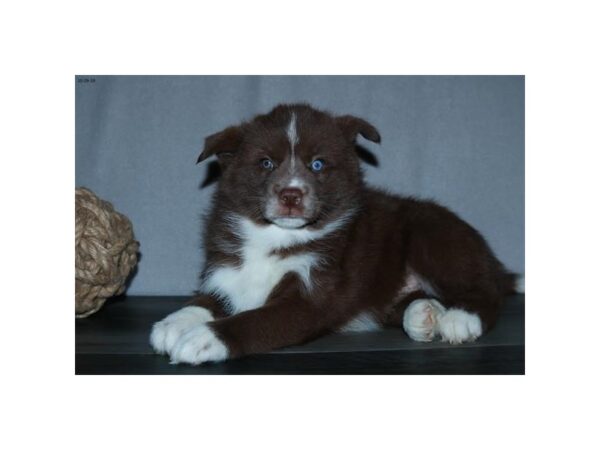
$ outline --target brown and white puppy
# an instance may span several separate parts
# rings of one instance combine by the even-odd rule
[[[207,137],[199,162],[215,154],[223,170],[205,230],[206,265],[201,275],[201,292],[191,304],[153,325],[151,343],[156,352],[168,354],[174,363],[199,364],[208,361],[218,361],[301,343],[327,333],[349,330],[372,330],[385,326],[402,326],[413,340],[428,341],[438,338],[454,344],[476,339],[495,323],[504,295],[514,291],[515,277],[502,266],[478,232],[447,209],[432,202],[390,195],[364,186],[355,146],[358,133],[372,142],[380,142],[379,132],[365,120],[351,116],[336,117],[303,104],[280,105],[269,113]]]

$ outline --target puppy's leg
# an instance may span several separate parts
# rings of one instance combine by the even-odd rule
[[[340,325],[337,309],[327,307],[328,301],[308,296],[302,282],[296,274],[290,272],[271,293],[264,306],[228,317],[224,317],[195,327],[180,335],[178,340],[168,352],[172,363],[187,363],[195,365],[210,361],[218,361],[250,354],[265,352],[285,346],[302,343],[334,329]],[[331,293],[323,291],[319,295],[326,296]]]
[[[156,352],[162,354],[170,352],[175,344],[183,334],[216,318],[225,316],[225,312],[216,298],[206,295],[200,295],[193,298],[187,306],[169,315],[162,320],[154,324],[150,337],[150,343]]]
[[[455,307],[447,309],[441,303],[434,299],[419,299],[413,301],[407,308],[404,313],[403,327],[408,336],[415,341],[428,342],[440,337],[442,341],[454,344],[475,340],[482,335],[484,326],[479,313]]]
[[[482,335],[483,329],[483,325],[479,314],[458,308],[451,308],[439,318],[438,325],[438,330],[442,341],[454,344],[459,344],[463,342],[474,341]]]
[[[494,325],[498,317],[503,299],[491,282],[486,284],[484,279],[484,283],[474,283],[469,287],[454,287],[441,289],[441,303],[447,307],[447,311],[439,320],[438,324],[440,337],[444,341],[454,344],[475,340]]]
[[[501,302],[501,297],[496,296],[492,293],[467,291],[450,291],[440,297],[439,301],[431,299],[421,299],[415,300],[405,309],[403,325],[406,332],[413,340],[422,341],[430,341],[438,336],[442,341],[457,344],[475,340],[495,323]]]
[[[222,302],[215,297],[211,295],[205,294],[200,294],[193,297],[189,302],[189,306],[196,306],[201,307],[209,311],[215,319],[225,317],[229,315],[225,309]]]
[[[404,312],[403,323],[403,327],[408,336],[415,341],[428,342],[433,340],[439,333],[439,327],[440,319],[446,314],[446,309],[436,299],[423,298],[412,301],[408,306]]]
[[[327,313],[319,310],[309,303],[299,298],[294,299],[280,299],[266,306],[214,321],[195,328],[182,335],[169,353],[173,364],[182,362],[195,365],[208,361],[218,361],[250,354],[265,352],[289,345],[299,344],[324,333],[327,329],[325,318]]]
[[[429,205],[428,210],[412,223],[407,255],[407,263],[423,282],[432,288],[433,295],[446,310],[443,314],[438,315],[436,332],[443,340],[454,344],[477,339],[496,322],[504,296],[512,289],[509,282],[512,276],[496,258],[487,244],[478,232],[451,212],[437,206]]]

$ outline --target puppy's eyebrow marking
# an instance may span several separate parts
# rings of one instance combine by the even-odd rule
[[[292,112],[291,118],[287,128],[287,137],[291,147],[291,163],[290,170],[293,171],[295,170],[295,151],[294,147],[298,144],[299,140],[297,133],[296,122],[296,116],[294,112]]]

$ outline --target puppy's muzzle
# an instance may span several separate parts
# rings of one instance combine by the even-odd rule
[[[281,205],[287,208],[298,208],[302,205],[303,193],[300,189],[294,188],[285,188],[280,191],[278,197]]]

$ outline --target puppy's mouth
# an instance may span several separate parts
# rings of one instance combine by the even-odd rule
[[[265,215],[264,219],[267,223],[275,225],[281,228],[288,229],[300,229],[308,227],[314,225],[318,220],[318,218],[313,218],[302,215],[292,214],[279,214],[271,216]]]
[[[297,229],[302,228],[310,224],[309,220],[302,217],[274,217],[276,218],[267,219],[267,221],[281,228],[290,229]]]
[[[303,202],[293,205],[283,205],[275,199],[271,199],[267,204],[263,212],[263,217],[266,222],[277,226],[284,229],[300,229],[312,225],[316,220],[316,212],[313,205],[308,205]]]

